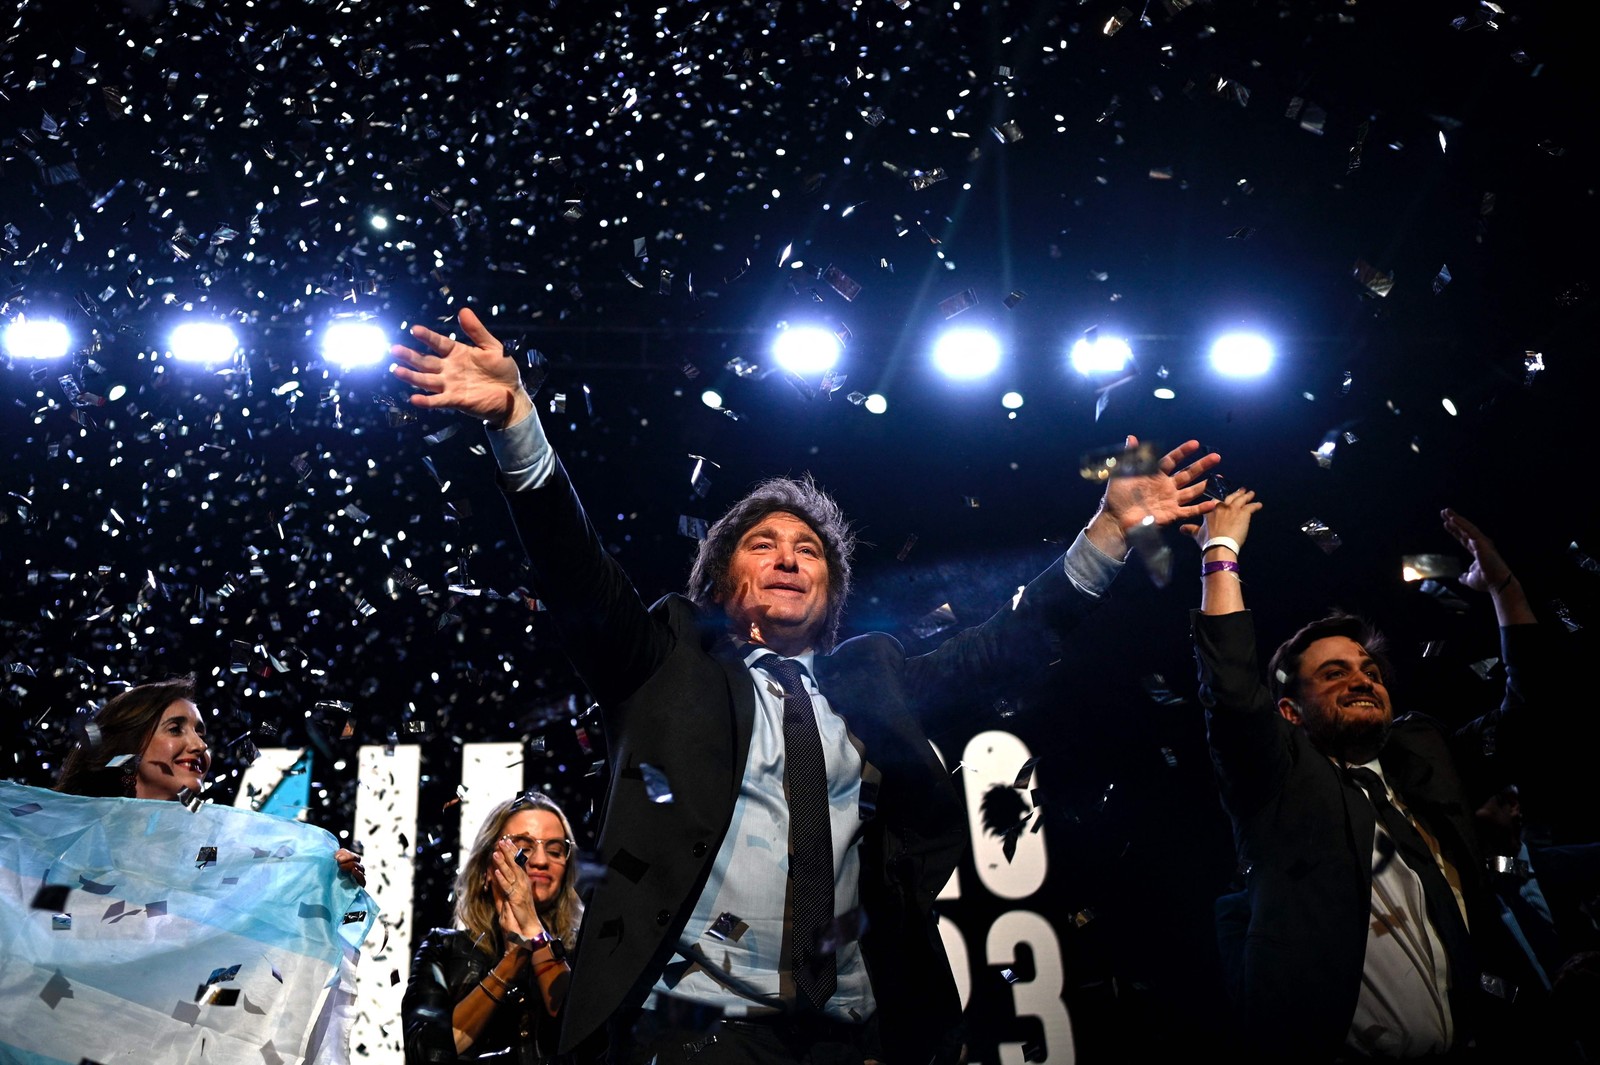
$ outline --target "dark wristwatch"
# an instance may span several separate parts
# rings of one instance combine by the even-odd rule
[[[551,935],[546,931],[542,931],[531,938],[515,932],[506,931],[503,936],[511,944],[522,947],[532,952],[536,951],[542,947],[549,947],[554,957],[560,959],[565,958],[565,945],[560,939]]]

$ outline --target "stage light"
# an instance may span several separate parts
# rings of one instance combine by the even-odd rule
[[[800,326],[781,330],[773,341],[771,354],[780,366],[794,374],[806,375],[822,373],[832,368],[837,362],[842,352],[842,345],[837,335],[825,328],[814,326]]]
[[[720,393],[713,389],[707,389],[701,393],[701,400],[704,405],[714,410],[721,410],[723,403],[723,398]]]
[[[960,380],[971,380],[984,377],[993,372],[999,365],[1001,353],[999,341],[987,331],[967,328],[951,330],[939,338],[932,353],[935,366],[947,377]]]
[[[386,359],[391,347],[387,331],[380,326],[361,321],[333,322],[323,333],[321,353],[325,361],[347,368],[372,365]]]
[[[1020,408],[1024,405],[1024,398],[1021,393],[1014,391],[1008,391],[1001,398],[1001,405],[1008,410],[1014,411]]]
[[[54,319],[30,319],[20,316],[7,326],[4,333],[4,347],[9,356],[20,359],[56,359],[66,354],[71,344],[70,332],[63,323]]]
[[[869,394],[864,401],[864,406],[870,413],[877,414],[882,414],[886,412],[888,404],[886,398],[880,394]]]
[[[1255,334],[1237,333],[1222,336],[1215,341],[1211,350],[1211,361],[1214,369],[1222,375],[1232,377],[1245,377],[1258,376],[1268,371],[1274,356],[1272,345],[1265,338]]]
[[[1125,340],[1112,336],[1102,336],[1096,338],[1082,337],[1075,342],[1071,350],[1070,359],[1073,369],[1085,376],[1118,373],[1125,369],[1132,357],[1131,348]]]
[[[1155,389],[1153,395],[1155,398],[1163,400],[1170,400],[1175,398],[1175,392],[1170,388],[1163,386]]]
[[[239,342],[232,328],[221,322],[186,322],[173,329],[168,342],[170,352],[174,358],[180,361],[207,364],[226,361],[232,358],[239,348]]]
[[[1458,415],[1457,407],[1449,397],[1442,398],[1442,404],[1446,412],[1453,417]]]
[[[370,224],[374,230],[383,231],[387,229],[389,224],[388,219],[382,215],[373,215],[370,220]]]
[[[127,387],[120,383],[112,386],[108,391],[106,395],[107,402],[115,402],[123,398],[127,392]]]

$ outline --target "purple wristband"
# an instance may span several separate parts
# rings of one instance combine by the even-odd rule
[[[1238,575],[1240,568],[1238,561],[1224,560],[1203,561],[1202,568],[1202,576],[1224,571],[1230,571]]]

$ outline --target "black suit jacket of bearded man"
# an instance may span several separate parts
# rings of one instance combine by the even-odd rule
[[[1370,918],[1375,808],[1366,793],[1312,744],[1304,729],[1282,719],[1261,677],[1252,613],[1243,611],[1219,616],[1191,615],[1213,764],[1224,806],[1232,821],[1238,859],[1247,881],[1247,905],[1228,915],[1222,938],[1224,962],[1248,1046],[1265,1060],[1326,1061],[1341,1052],[1359,1000]],[[1539,681],[1548,673],[1545,625],[1512,625],[1500,629],[1507,679],[1503,705],[1451,732],[1433,717],[1413,713],[1396,718],[1378,761],[1390,786],[1430,831],[1457,872],[1466,906],[1479,984],[1484,973],[1520,988],[1519,1006],[1531,1010],[1540,990],[1502,923],[1486,877],[1474,824],[1474,809],[1493,789],[1486,781],[1526,780],[1544,742],[1535,707]],[[1475,1033],[1481,1041],[1508,1038],[1522,1020],[1502,999],[1479,988],[1466,989],[1472,1007],[1453,1019],[1458,1031]]]

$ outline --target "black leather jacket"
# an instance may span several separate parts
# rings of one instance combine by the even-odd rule
[[[515,1065],[537,1065],[552,1060],[556,1046],[558,1018],[550,1017],[529,971],[517,979],[474,1045],[463,1054],[456,1053],[451,1021],[455,1004],[465,997],[495,964],[493,956],[476,948],[467,932],[434,928],[424,939],[413,958],[409,982],[402,1003],[403,1033],[406,1065],[468,1061],[492,1061]]]

